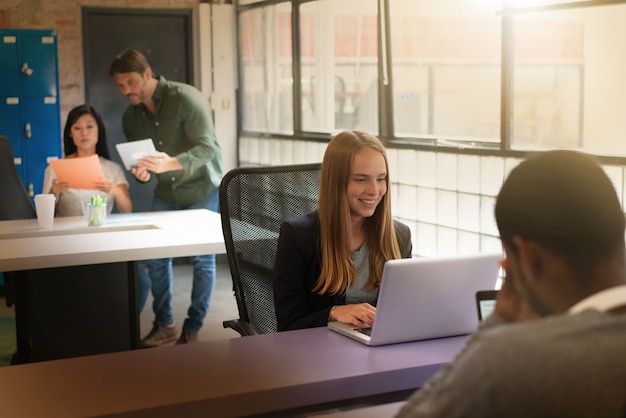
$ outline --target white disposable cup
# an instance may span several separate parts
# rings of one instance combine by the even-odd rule
[[[35,196],[35,201],[36,211],[39,227],[42,229],[52,229],[53,225],[55,206],[55,194],[39,194]]]

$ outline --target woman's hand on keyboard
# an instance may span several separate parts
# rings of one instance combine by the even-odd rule
[[[337,306],[331,311],[329,321],[339,321],[345,323],[351,324],[358,327],[372,326],[376,312],[376,308],[368,303],[355,304],[341,305]]]

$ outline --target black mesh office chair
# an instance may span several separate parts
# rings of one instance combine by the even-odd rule
[[[35,209],[31,200],[28,195],[23,183],[19,176],[14,163],[14,158],[10,140],[5,136],[0,136],[0,197],[0,220],[32,219],[36,217]]]
[[[316,209],[321,164],[308,164],[266,167],[250,167],[233,169],[224,176],[220,188],[220,209],[226,248],[239,314],[239,319],[223,321],[224,328],[232,328],[242,336],[276,332],[277,326],[274,307],[272,279],[278,236],[281,223],[286,219],[297,216]]]
[[[36,218],[36,214],[35,209],[14,164],[14,157],[10,140],[5,136],[0,136],[0,220],[7,220],[30,219]],[[9,272],[4,272],[4,290],[7,306],[12,306],[14,302],[15,292],[14,286],[13,273]]]

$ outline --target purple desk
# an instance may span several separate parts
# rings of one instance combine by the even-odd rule
[[[85,417],[89,416],[144,417],[175,417],[207,416],[222,417],[260,415],[282,416],[280,411],[295,410],[353,399],[371,398],[382,394],[412,390],[419,387],[443,365],[451,360],[464,344],[466,337],[459,337],[369,348],[324,328],[304,330],[184,345],[97,355],[0,368],[0,400],[3,416]]]

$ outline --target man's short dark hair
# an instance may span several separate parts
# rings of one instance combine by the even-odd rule
[[[145,56],[138,51],[133,49],[129,49],[116,56],[111,65],[109,71],[110,76],[117,74],[136,72],[142,75],[150,66]]]
[[[513,169],[501,189],[496,202],[495,214],[502,241],[513,249],[512,238],[516,235],[539,244],[564,257],[572,267],[592,268],[600,260],[616,256],[624,257],[624,238],[625,218],[613,184],[594,157],[580,152],[564,150],[556,150],[534,154]]]

